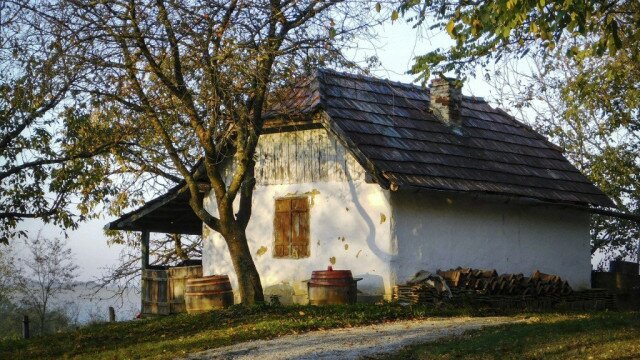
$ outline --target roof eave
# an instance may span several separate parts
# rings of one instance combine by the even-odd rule
[[[582,202],[575,202],[558,200],[554,199],[538,198],[514,194],[497,193],[482,191],[466,191],[446,190],[434,188],[419,187],[404,184],[402,185],[393,184],[397,187],[395,191],[404,191],[402,190],[425,192],[443,193],[471,195],[480,195],[490,197],[494,199],[513,200],[530,205],[549,206],[555,206],[568,207],[589,212],[595,214],[614,217],[628,220],[640,223],[640,215],[636,214],[619,211],[613,202],[609,198],[610,206],[606,206],[602,204],[597,204]]]

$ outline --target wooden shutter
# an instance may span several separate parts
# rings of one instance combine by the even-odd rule
[[[279,258],[285,257],[290,258],[309,257],[309,240],[310,236],[309,217],[309,206],[307,197],[289,198],[276,199],[274,223],[274,235],[275,239],[274,248],[274,257]]]
[[[274,257],[285,257],[289,256],[289,251],[291,227],[291,199],[285,198],[283,199],[276,199],[275,211],[274,228],[275,243],[274,246]]]
[[[291,225],[291,253],[290,255],[297,258],[309,256],[309,210],[307,197],[303,198],[296,198],[292,199],[292,208],[291,212],[292,216]]]

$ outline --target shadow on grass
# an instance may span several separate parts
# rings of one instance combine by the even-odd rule
[[[410,347],[390,356],[391,359],[561,359],[598,357],[639,359],[640,355],[640,312],[609,312],[607,313],[577,314],[550,314],[535,316],[526,323],[505,325],[468,332],[461,336],[432,343]]]

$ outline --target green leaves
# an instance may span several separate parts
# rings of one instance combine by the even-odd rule
[[[79,64],[77,58],[63,58],[62,50],[71,48],[72,39],[59,35],[51,19],[39,17],[44,11],[45,4],[35,3],[29,10],[17,6],[19,2],[9,4],[3,9],[8,19],[0,28],[0,37],[5,45],[0,50],[0,239],[2,244],[27,235],[15,229],[23,219],[35,218],[59,226],[65,230],[75,229],[77,222],[89,217],[89,210],[108,193],[108,184],[103,180],[110,162],[91,157],[104,153],[116,142],[113,132],[105,131],[104,124],[90,121],[84,99],[71,91],[78,79],[87,75]]]
[[[447,53],[447,61],[429,64],[432,70],[441,71],[450,64],[455,64],[454,68],[459,72],[470,71],[476,66],[501,57],[502,51],[518,55],[529,54],[541,55],[555,52],[558,41],[571,38],[575,43],[573,49],[559,49],[564,53],[576,56],[583,52],[589,47],[594,48],[590,56],[614,55],[621,49],[635,49],[640,48],[635,24],[640,23],[640,5],[637,1],[627,0],[611,4],[604,0],[586,2],[569,0],[507,0],[498,2],[430,1],[404,0],[399,8],[406,12],[413,12],[415,16],[409,16],[418,24],[427,19],[432,26],[446,31],[457,42]],[[495,45],[494,51],[486,51],[488,47]]]

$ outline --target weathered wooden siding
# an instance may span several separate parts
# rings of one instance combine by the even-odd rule
[[[352,155],[332,136],[324,129],[311,129],[280,133],[266,134],[261,136],[256,153],[256,180],[259,185],[270,185],[321,182],[345,181],[349,179],[356,180],[364,180],[365,172]]]

